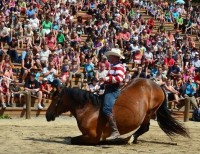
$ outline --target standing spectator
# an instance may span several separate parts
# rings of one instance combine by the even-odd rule
[[[192,78],[190,77],[189,77],[187,82],[183,85],[183,92],[185,100],[184,102],[179,102],[181,103],[177,104],[177,108],[179,109],[183,106],[186,101],[192,104],[193,108],[196,109],[198,108],[197,102],[195,96],[197,88],[196,83],[194,83]]]

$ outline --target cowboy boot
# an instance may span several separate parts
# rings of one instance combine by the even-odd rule
[[[105,140],[114,140],[118,139],[120,135],[115,121],[113,115],[111,115],[107,116],[107,117],[109,125],[112,129],[112,133],[111,133],[110,137],[109,137]]]

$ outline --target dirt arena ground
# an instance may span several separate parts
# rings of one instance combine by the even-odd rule
[[[75,119],[70,117],[62,117],[58,118],[53,122],[47,122],[44,117],[39,117],[28,120],[23,118],[17,119],[6,119],[0,120],[0,154],[18,154],[22,153],[27,154],[33,153],[58,154],[105,154],[116,154],[151,153],[155,153],[159,154],[164,153],[166,154],[171,153],[185,153],[190,154],[199,153],[200,149],[200,123],[194,122],[190,122],[184,123],[189,130],[192,139],[188,139],[181,137],[176,137],[172,140],[164,134],[157,124],[157,122],[152,120],[151,122],[150,131],[139,138],[139,144],[123,145],[110,145],[88,146],[80,146],[70,145],[68,142],[69,138],[80,134],[80,133],[77,127]],[[173,144],[177,142],[177,145]]]

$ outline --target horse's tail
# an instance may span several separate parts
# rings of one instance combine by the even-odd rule
[[[157,111],[156,116],[157,114],[157,121],[161,129],[169,136],[180,135],[186,137],[190,137],[188,133],[186,128],[181,123],[176,120],[171,116],[170,112],[167,107],[168,100],[167,99],[166,94],[163,88],[161,87],[164,93],[165,97],[165,98],[162,104]]]

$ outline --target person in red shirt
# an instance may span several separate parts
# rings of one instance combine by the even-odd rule
[[[149,24],[149,28],[152,29],[153,29],[154,25],[155,25],[154,18],[150,18],[147,23],[148,26]]]
[[[170,67],[174,65],[175,63],[175,61],[172,57],[172,52],[170,51],[168,51],[168,55],[165,59],[164,57],[164,64]]]
[[[122,85],[124,81],[125,77],[125,70],[124,66],[120,63],[120,59],[124,59],[124,56],[121,55],[121,53],[120,49],[116,48],[112,48],[111,51],[106,52],[106,55],[109,56],[109,60],[112,65],[111,69],[108,72],[107,76],[99,79],[101,83],[103,81],[105,86],[105,90],[104,95],[105,93],[103,107],[102,109],[103,113],[108,121],[109,125],[112,129],[112,132],[109,138],[106,139],[109,140],[114,140],[119,139],[120,134],[119,133],[115,120],[113,116],[112,110],[115,103],[115,101],[120,94],[120,85]]]
[[[51,51],[54,51],[56,47],[56,39],[54,35],[53,36],[53,32],[50,32],[48,36],[45,38],[45,42],[48,46]]]
[[[52,87],[50,86],[51,85],[46,82],[48,81],[47,78],[43,78],[43,79],[42,83],[40,87],[43,94],[44,99],[45,98],[48,98],[52,89]],[[44,103],[44,102],[43,101],[43,103]]]

